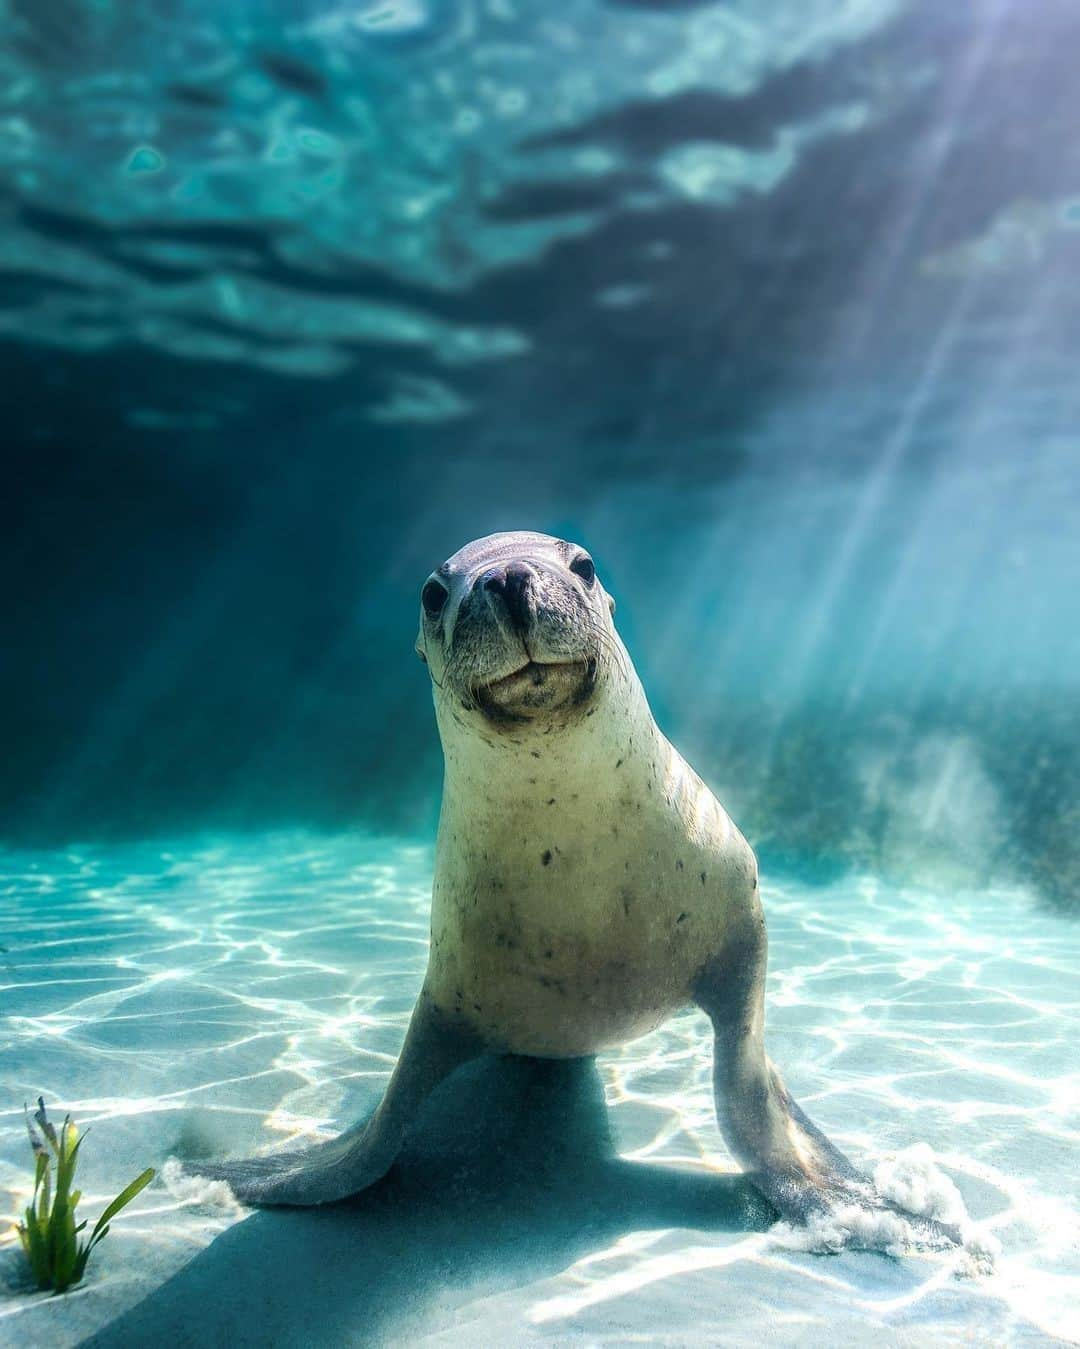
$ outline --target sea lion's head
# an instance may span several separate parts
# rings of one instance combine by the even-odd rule
[[[593,701],[619,648],[611,622],[615,604],[601,586],[591,555],[579,545],[538,533],[513,532],[490,535],[467,544],[431,573],[421,589],[421,616],[416,651],[429,667],[437,701],[458,719],[498,728],[568,724]]]

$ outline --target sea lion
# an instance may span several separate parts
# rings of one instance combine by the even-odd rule
[[[312,1148],[223,1163],[191,1163],[190,1170],[227,1181],[242,1202],[310,1206],[337,1200],[366,1188],[388,1171],[424,1098],[460,1065],[484,1053],[563,1058],[589,1056],[647,1033],[692,1003],[709,1015],[715,1035],[715,1105],[722,1136],[759,1189],[786,1218],[800,1220],[843,1197],[869,1201],[866,1183],[793,1101],[763,1047],[766,932],[754,853],[711,792],[656,727],[640,681],[612,622],[615,608],[584,548],[541,533],[495,534],[466,545],[431,574],[423,585],[417,652],[428,665],[445,761],[444,789],[436,852],[428,971],[395,1070],[375,1114],[335,1139]]]

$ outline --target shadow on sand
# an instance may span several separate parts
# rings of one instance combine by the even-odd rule
[[[545,1061],[510,1057],[484,1060],[463,1069],[432,1096],[400,1160],[382,1182],[352,1199],[326,1208],[261,1210],[228,1230],[164,1285],[86,1342],[85,1346],[292,1346],[401,1343],[440,1324],[457,1305],[557,1273],[590,1251],[636,1229],[680,1226],[723,1231],[763,1230],[777,1216],[743,1176],[710,1175],[622,1161],[617,1157],[608,1128],[602,1086],[593,1060]]]

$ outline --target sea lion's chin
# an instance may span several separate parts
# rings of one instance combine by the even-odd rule
[[[477,706],[488,719],[497,723],[516,723],[541,720],[547,716],[582,706],[589,701],[595,688],[597,664],[596,660],[584,658],[576,661],[543,662],[531,660],[513,672],[489,682],[477,689]]]

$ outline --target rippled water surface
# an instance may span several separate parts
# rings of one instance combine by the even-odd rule
[[[922,1142],[961,1192],[976,1230],[1003,1247],[993,1272],[976,1273],[957,1255],[812,1254],[762,1223],[718,1173],[732,1168],[713,1123],[705,1019],[690,1012],[599,1063],[621,1168],[591,1111],[587,1077],[453,1082],[445,1089],[439,1140],[353,1206],[323,1214],[253,1214],[210,1202],[199,1187],[151,1187],[114,1226],[82,1288],[61,1301],[24,1288],[14,1251],[3,1251],[0,1338],[66,1345],[100,1329],[103,1343],[173,1342],[199,1324],[212,1343],[394,1342],[477,1343],[759,1343],[765,1325],[771,1343],[1045,1343],[1079,1334],[1080,1260],[1078,929],[1013,890],[960,895],[892,888],[866,876],[823,888],[766,878],[771,937],[770,1046],[797,1098],[851,1155],[868,1166]],[[30,1174],[20,1106],[38,1094],[91,1129],[83,1166],[86,1211],[93,1212],[133,1173],[170,1155],[231,1152],[340,1127],[372,1108],[393,1064],[425,965],[431,850],[358,835],[332,839],[280,836],[3,854],[0,899],[0,1177],[12,1212]],[[558,1186],[586,1158],[571,1192]]]

